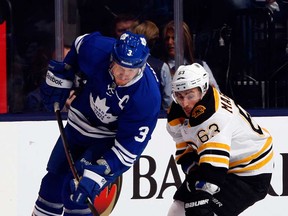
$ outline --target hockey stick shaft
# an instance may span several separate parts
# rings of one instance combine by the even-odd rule
[[[78,184],[80,180],[80,178],[75,167],[74,161],[72,155],[67,141],[65,131],[64,133],[64,128],[61,114],[58,101],[57,103],[56,101],[54,104],[54,110],[59,128],[62,141],[69,166],[75,180],[76,180]],[[88,197],[87,196],[88,205],[93,215],[94,216],[100,216],[92,202],[90,198]]]

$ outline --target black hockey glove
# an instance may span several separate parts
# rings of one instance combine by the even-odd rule
[[[188,181],[186,184],[187,188],[190,193],[188,196],[184,206],[185,210],[185,215],[188,216],[214,216],[214,213],[211,207],[212,198],[214,194],[219,192],[220,188],[216,185],[205,181],[196,181],[195,186],[192,182],[190,185]]]
[[[207,192],[199,190],[195,190],[191,195],[190,199],[186,201],[184,205],[185,211],[185,215],[188,216],[214,216],[214,214],[211,208],[211,205],[212,195]]]

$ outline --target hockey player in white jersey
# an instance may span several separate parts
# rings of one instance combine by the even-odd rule
[[[63,214],[67,216],[88,216],[92,215],[87,203],[87,198],[94,199],[103,189],[131,167],[139,157],[145,148],[156,125],[160,108],[161,98],[158,81],[154,73],[146,63],[149,52],[144,36],[134,34],[130,32],[124,32],[118,40],[95,33],[79,36],[74,42],[63,62],[50,61],[45,83],[41,87],[44,103],[48,110],[53,111],[53,103],[58,102],[63,107],[73,85],[74,74],[80,71],[84,80],[81,89],[77,91],[76,98],[72,101],[68,113],[68,120],[65,129],[68,144],[78,172],[82,177],[75,191],[71,190],[75,187],[66,157],[61,138],[59,138],[50,156],[47,167],[47,173],[42,180],[39,192],[39,196],[36,201],[32,215],[39,216],[59,216]]]
[[[272,138],[267,130],[259,126],[245,110],[230,98],[209,85],[209,75],[201,65],[195,63],[187,66],[180,66],[173,77],[172,86],[174,100],[168,114],[167,130],[176,142],[176,148],[175,161],[181,166],[186,178],[174,195],[174,200],[168,212],[168,216],[233,216],[238,215],[256,202],[265,198],[268,192],[273,168],[273,153]]]

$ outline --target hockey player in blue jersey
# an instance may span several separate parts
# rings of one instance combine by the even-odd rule
[[[95,33],[88,34],[80,36],[74,41],[70,51],[62,62],[51,60],[49,66],[45,82],[41,88],[44,103],[49,110],[53,112],[53,103],[58,102],[63,107],[73,85],[73,80],[76,72],[80,72],[83,80],[82,88],[78,91],[68,110],[68,118],[65,130],[68,144],[78,172],[82,176],[78,185],[71,191],[74,187],[72,177],[66,157],[61,139],[59,138],[50,156],[47,167],[47,173],[42,180],[39,192],[32,215],[43,216],[51,215],[56,216],[64,214],[65,216],[92,215],[86,201],[89,197],[92,201],[104,188],[132,166],[144,150],[156,125],[160,107],[161,99],[158,81],[153,71],[146,62],[149,55],[149,49],[143,36],[134,34],[130,32],[124,32],[118,40]]]

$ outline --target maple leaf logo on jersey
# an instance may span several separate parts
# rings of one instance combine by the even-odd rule
[[[198,117],[205,112],[206,109],[207,108],[201,105],[198,105],[198,106],[194,108],[191,114],[191,117],[196,118]]]
[[[116,84],[114,81],[112,84],[108,84],[107,86],[107,90],[106,94],[110,96],[111,97],[115,92]]]
[[[106,106],[106,98],[101,99],[97,96],[95,103],[92,95],[90,92],[90,106],[93,111],[98,119],[100,119],[102,122],[107,124],[113,122],[117,120],[117,116],[113,116],[113,115],[107,112],[108,111],[110,107]]]

